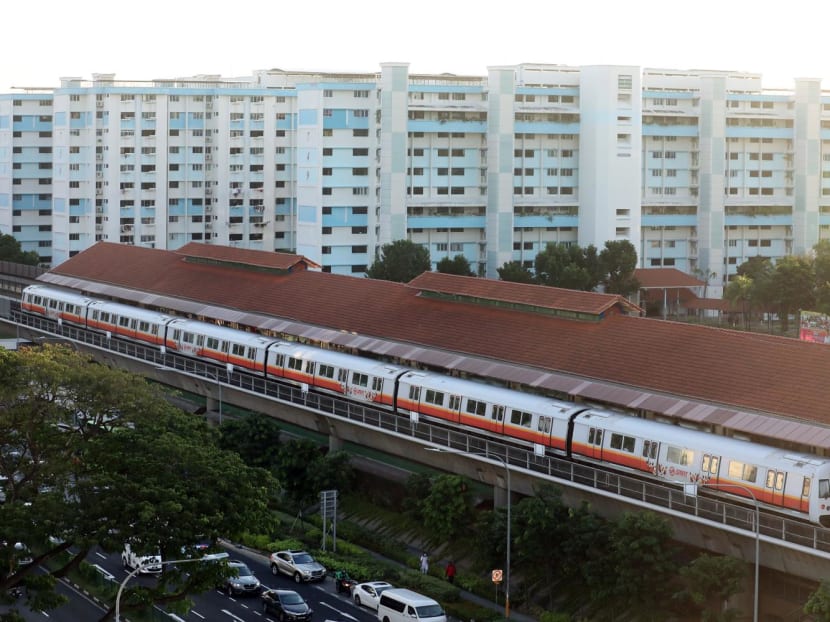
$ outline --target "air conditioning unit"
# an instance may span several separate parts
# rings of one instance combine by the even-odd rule
[[[104,102],[103,100],[99,100],[96,102],[96,106],[99,108],[103,108],[104,106]]]

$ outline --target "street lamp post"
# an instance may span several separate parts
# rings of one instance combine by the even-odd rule
[[[760,545],[760,507],[757,498],[751,489],[741,484],[723,483],[703,483],[702,486],[718,490],[719,489],[729,488],[741,490],[749,494],[753,501],[755,509],[754,531],[755,535],[754,570],[753,622],[758,622],[759,585]],[[688,486],[696,488],[697,484],[693,484]],[[696,490],[693,493],[696,497]]]
[[[510,578],[511,556],[511,475],[509,466],[506,460],[495,454],[472,452],[467,452],[451,448],[439,447],[429,447],[425,450],[441,453],[449,453],[461,455],[468,455],[481,457],[498,462],[505,468],[506,476],[506,492],[507,496],[506,509],[506,557],[505,580],[505,619],[510,619]]]
[[[137,575],[148,565],[158,565],[160,562],[153,561],[149,561],[144,564],[140,564],[125,577],[120,584],[116,595],[115,606],[115,613],[114,618],[115,622],[121,622],[120,615],[120,602],[122,594],[129,580]],[[192,558],[175,560],[161,561],[160,564],[164,565],[190,563],[206,561],[215,561],[228,558],[228,553],[223,552],[221,553],[209,554],[199,558]]]

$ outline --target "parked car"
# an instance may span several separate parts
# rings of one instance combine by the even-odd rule
[[[273,575],[284,574],[293,578],[297,583],[324,580],[326,576],[326,568],[315,560],[310,554],[304,551],[292,550],[274,552],[270,556],[270,567]]]
[[[365,606],[370,609],[377,610],[380,598],[383,591],[395,587],[387,582],[379,581],[366,582],[355,585],[352,589],[352,597],[356,605],[361,606]]]
[[[261,591],[261,586],[260,582],[246,564],[239,560],[228,560],[228,565],[237,572],[235,575],[226,578],[223,588],[229,596],[245,594],[257,594]]]
[[[262,592],[261,596],[263,612],[275,614],[281,622],[307,622],[311,620],[313,611],[302,597],[296,592],[291,590],[277,589],[270,589]]]

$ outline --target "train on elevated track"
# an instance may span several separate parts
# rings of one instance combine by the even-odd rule
[[[578,404],[539,394],[345,353],[86,296],[76,292],[43,285],[32,285],[23,290],[21,311],[119,338],[130,340],[239,371],[294,384],[310,390],[340,396],[417,420],[424,418],[520,444],[532,449],[641,475],[664,482],[690,484],[755,501],[778,512],[830,527],[830,459],[816,455],[797,453],[770,446],[650,420],[586,404]]]

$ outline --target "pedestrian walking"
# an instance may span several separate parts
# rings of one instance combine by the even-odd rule
[[[429,562],[427,553],[424,551],[420,557],[420,569],[422,574],[427,574],[429,569]]]
[[[445,574],[447,579],[450,583],[454,583],[454,579],[456,574],[456,568],[454,563],[451,559],[446,566]]]

